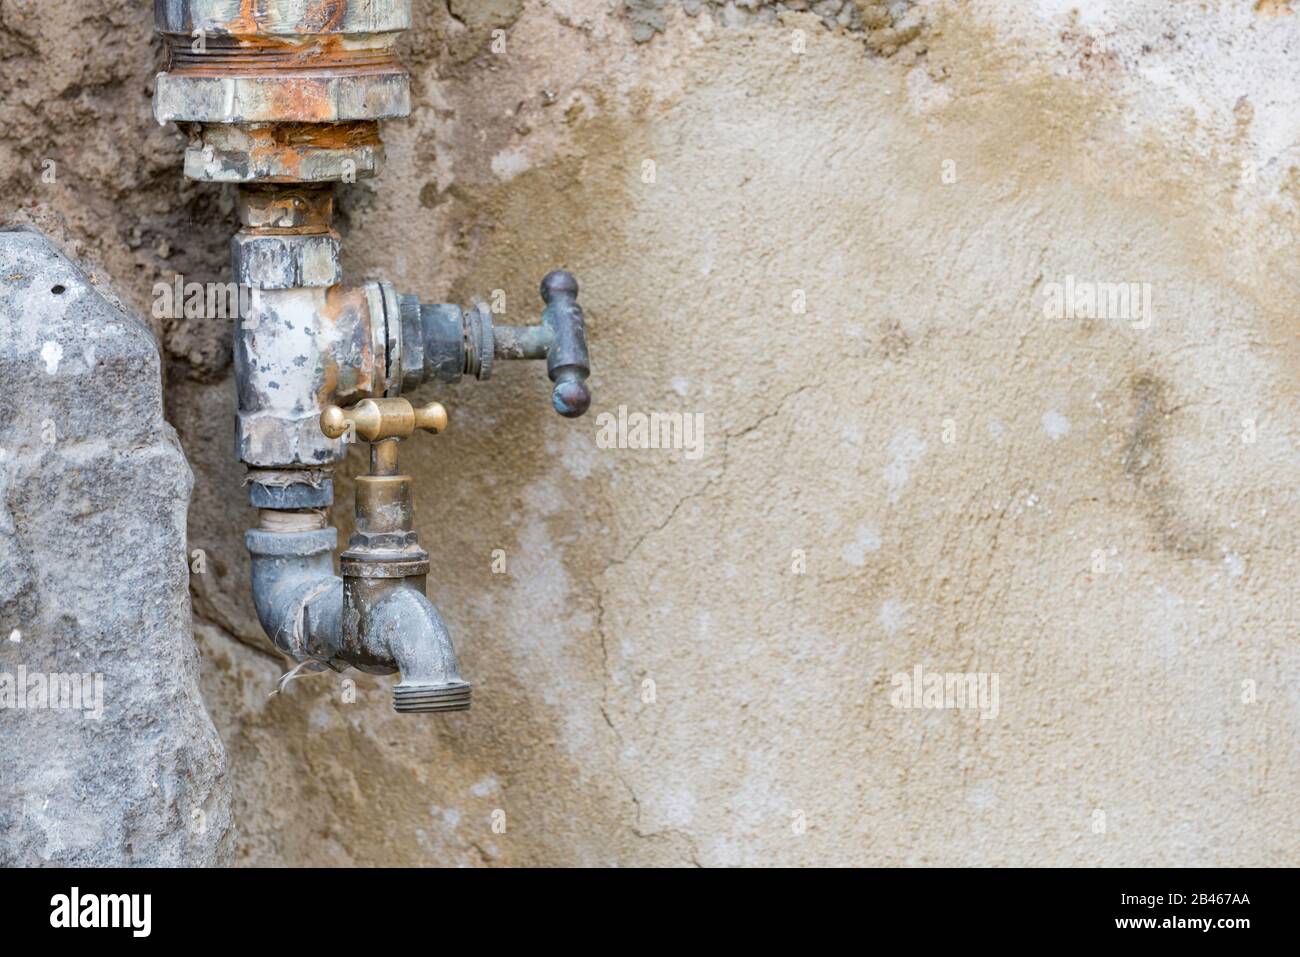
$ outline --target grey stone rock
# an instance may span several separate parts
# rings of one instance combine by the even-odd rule
[[[186,513],[193,478],[172,430],[163,418],[158,351],[150,331],[33,229],[0,230],[0,374],[8,393],[0,423],[0,795],[0,865],[205,865],[228,860],[230,815],[224,751],[200,696],[188,588]]]

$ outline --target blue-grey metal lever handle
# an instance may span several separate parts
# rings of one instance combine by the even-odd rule
[[[490,378],[495,359],[546,359],[548,374],[553,383],[552,406],[564,417],[580,417],[590,408],[591,396],[587,380],[591,371],[583,311],[577,301],[579,286],[573,274],[557,269],[543,279],[539,290],[546,305],[540,324],[532,326],[495,325],[491,312],[483,306],[463,311],[455,305],[420,305],[411,296],[411,324],[406,324],[407,306],[403,305],[404,351],[412,353],[416,374],[410,383],[403,379],[404,389],[430,379],[454,383],[467,374],[482,380]]]
[[[556,270],[547,275],[541,283],[541,295],[546,305],[541,324],[551,330],[552,338],[547,354],[548,375],[553,382],[552,405],[564,417],[579,417],[588,410],[591,400],[590,390],[586,383],[590,370],[583,312],[577,301],[578,283],[571,273]]]

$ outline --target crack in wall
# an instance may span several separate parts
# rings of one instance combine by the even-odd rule
[[[649,537],[664,530],[671,524],[686,502],[699,498],[728,473],[731,441],[752,435],[770,421],[784,414],[789,403],[801,394],[817,389],[815,385],[805,384],[785,392],[770,409],[749,424],[723,433],[722,463],[717,473],[709,477],[701,487],[684,495],[673,505],[665,519],[641,534],[622,557],[612,560],[601,573],[602,584],[596,591],[597,625],[604,676],[599,707],[601,715],[615,737],[621,757],[626,745],[624,736],[610,715],[609,702],[611,675],[606,622],[605,585],[603,581],[611,569],[627,563]],[[690,849],[689,861],[694,866],[703,868],[694,836],[681,828],[669,827],[648,833],[641,829],[641,802],[634,788],[622,773],[616,769],[616,777],[627,791],[635,809],[634,822],[628,826],[639,839],[654,839],[673,834],[680,835]],[[657,729],[650,740],[652,744],[657,736]]]

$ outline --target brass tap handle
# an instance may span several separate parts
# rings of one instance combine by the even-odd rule
[[[448,426],[448,414],[444,406],[437,402],[430,402],[423,406],[414,408],[415,422],[415,428],[434,434],[441,434]]]
[[[364,441],[379,442],[386,439],[410,437],[417,428],[436,434],[445,430],[449,421],[446,409],[435,401],[417,409],[404,397],[366,399],[346,409],[333,405],[326,406],[320,414],[320,426],[323,433],[331,439],[338,439],[351,432]]]

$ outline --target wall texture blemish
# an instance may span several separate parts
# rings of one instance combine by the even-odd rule
[[[692,19],[707,10],[711,18],[726,26],[784,23],[783,14],[810,12],[829,30],[842,30],[859,36],[872,52],[889,57],[920,37],[925,25],[923,6],[914,0],[679,0],[622,0],[631,28],[631,36],[638,43],[648,42],[658,33],[664,32],[673,10],[679,9]],[[913,55],[924,52],[924,45],[912,50]]]

